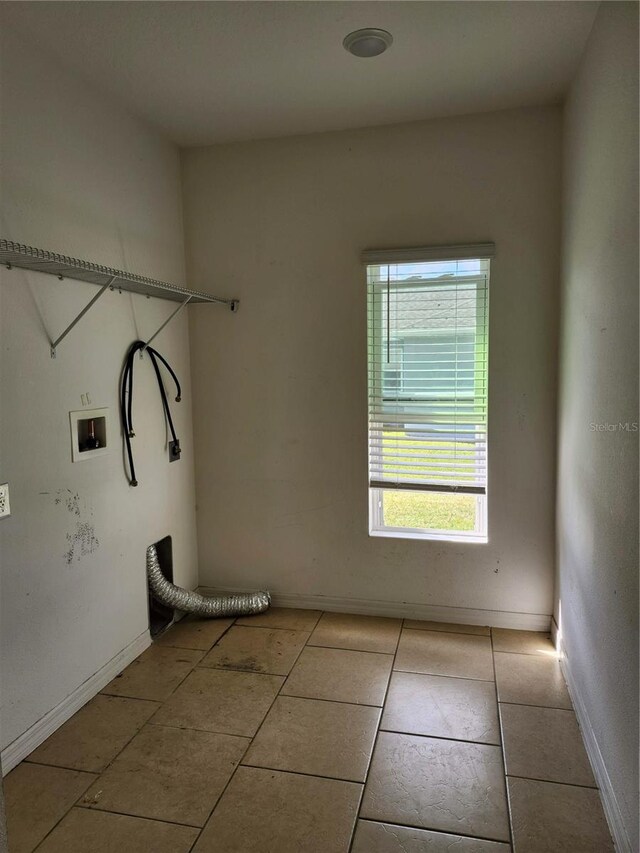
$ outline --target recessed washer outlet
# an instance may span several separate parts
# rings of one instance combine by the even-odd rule
[[[101,408],[90,410],[86,409],[69,413],[71,430],[72,458],[73,462],[79,462],[109,453],[110,447],[109,408]]]

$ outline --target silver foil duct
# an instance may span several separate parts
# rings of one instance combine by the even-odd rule
[[[146,562],[149,587],[154,597],[165,606],[188,613],[211,618],[251,615],[263,612],[270,606],[270,594],[266,592],[231,594],[210,597],[176,586],[168,581],[162,573],[155,545],[147,547],[147,557]]]

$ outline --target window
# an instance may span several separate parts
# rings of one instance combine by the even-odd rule
[[[489,268],[493,245],[366,252],[368,292],[368,371],[370,535],[487,542],[487,400]]]

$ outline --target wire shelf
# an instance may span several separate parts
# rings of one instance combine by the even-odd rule
[[[92,263],[24,245],[0,238],[0,263],[11,269],[13,267],[50,274],[62,279],[66,278],[78,280],[100,286],[108,285],[112,288],[152,297],[157,297],[173,301],[182,302],[189,298],[189,303],[215,303],[228,305],[233,312],[237,309],[238,300],[218,297],[165,282]]]

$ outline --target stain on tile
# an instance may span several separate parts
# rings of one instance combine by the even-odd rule
[[[508,783],[515,853],[613,853],[614,849],[598,793],[595,789],[525,779],[509,778]]]
[[[574,711],[502,703],[500,707],[507,774],[511,775],[562,783],[595,787],[595,782]]]
[[[282,690],[282,694],[307,698],[325,699],[356,704],[382,705],[391,670],[393,659],[390,655],[356,651],[307,646],[302,652]]]
[[[572,703],[558,661],[551,657],[497,652],[494,655],[498,696],[500,702],[552,707],[572,710]]]
[[[152,645],[106,686],[101,692],[105,694],[157,701],[161,702],[167,699],[193,668],[203,658],[203,652],[198,650],[165,647]]]
[[[558,658],[558,654],[551,640],[549,632],[534,632],[508,629],[492,628],[493,648],[495,652],[510,652],[528,654],[545,655]]]
[[[89,807],[170,822],[203,826],[249,744],[249,739],[201,731],[146,725],[84,795],[80,804]]]
[[[73,808],[38,848],[38,853],[129,853],[189,853],[198,834],[198,829],[185,826],[80,808]]]
[[[380,728],[399,732],[494,744],[500,744],[497,702],[494,683],[484,681],[400,672],[393,672]]]
[[[184,728],[189,728],[247,737],[254,736],[285,679],[280,676],[202,668],[198,668],[191,673],[154,716],[153,723]]]
[[[375,748],[362,803],[361,816],[372,820],[485,838],[489,840],[509,841],[509,832],[501,750],[495,746],[380,732]]]
[[[27,757],[29,761],[91,772],[101,772],[158,709],[160,705],[155,702],[98,694],[75,714]]]
[[[77,800],[96,778],[95,774],[23,762],[8,774],[3,781],[4,789],[8,837],[11,853],[31,853],[42,840],[74,804]]]
[[[494,675],[490,638],[488,637],[419,630],[403,629],[394,666],[395,670],[493,681]]]
[[[376,733],[380,710],[373,707],[281,696],[276,700],[243,760],[243,764],[360,782],[364,781]]]
[[[506,844],[401,826],[386,824],[365,820],[359,820],[351,853],[511,853],[510,845]]]
[[[201,666],[266,673],[287,676],[309,637],[309,633],[284,629],[271,629],[260,627],[233,626],[201,662]]]
[[[311,633],[323,613],[319,610],[312,610],[278,607],[271,607],[263,613],[237,619],[236,624],[253,627],[262,627],[306,631]]]
[[[395,652],[403,620],[389,618],[324,612],[309,640],[309,645],[392,654]]]
[[[207,651],[214,645],[233,623],[234,619],[200,619],[187,617],[175,624],[160,637],[154,640],[154,645],[158,645]]]
[[[279,853],[343,853],[347,852],[356,817],[362,786],[354,783],[241,766],[234,775],[194,848],[193,853],[246,853],[250,851],[271,851]]]

